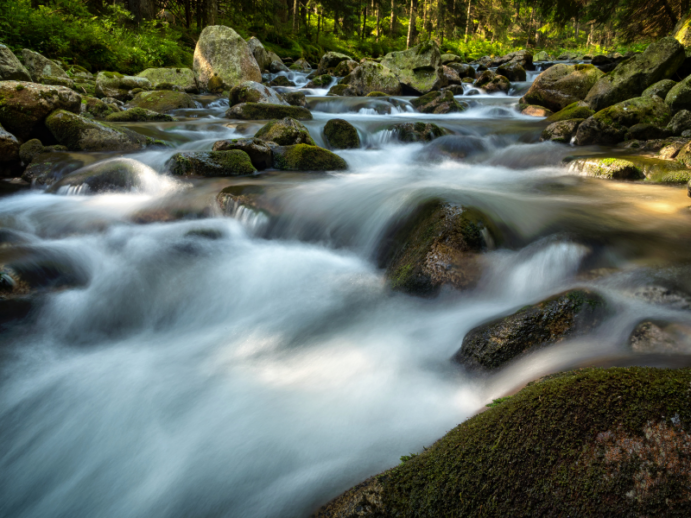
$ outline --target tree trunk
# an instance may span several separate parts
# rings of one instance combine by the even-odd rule
[[[672,22],[673,26],[677,24],[679,20],[678,19],[674,13],[673,9],[670,5],[668,0],[663,0],[663,3],[664,9],[666,13]]]
[[[128,9],[134,16],[137,25],[143,21],[153,19],[154,15],[154,11],[153,0],[129,0],[128,5]]]
[[[367,3],[365,2],[363,9],[363,21],[361,35],[361,39],[364,41],[366,33],[367,13]]]
[[[532,29],[533,22],[534,16],[534,8],[535,7],[531,8],[531,15],[528,27],[528,31],[527,32],[528,34],[526,44],[526,48],[528,48],[529,44],[530,37],[530,33]]]
[[[393,37],[395,25],[395,7],[394,0],[391,0],[391,6],[390,27],[390,37],[394,38]]]
[[[294,34],[297,34],[298,12],[298,0],[294,0],[293,7],[293,13],[292,30]]]
[[[379,42],[380,35],[381,29],[380,30],[381,19],[380,15],[381,9],[380,0],[378,0],[376,7],[376,42]]]
[[[190,0],[184,0],[185,22],[186,28],[190,30],[191,22],[192,22],[191,17],[191,9]]]
[[[407,49],[410,48],[411,44],[413,41],[415,26],[415,21],[416,11],[415,0],[411,0],[410,4],[410,8],[409,25],[407,37]]]
[[[472,0],[468,0],[468,4],[467,15],[465,31],[464,42],[467,43],[468,37],[468,33],[470,24],[471,16],[471,12]]]

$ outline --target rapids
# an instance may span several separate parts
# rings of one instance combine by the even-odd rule
[[[545,122],[514,111],[520,94],[468,96],[472,109],[456,115],[415,114],[407,99],[333,98],[316,89],[307,98],[315,120],[305,123],[319,145],[324,145],[321,129],[331,117],[344,118],[359,128],[363,149],[339,152],[350,168],[335,175],[269,172],[249,178],[180,181],[165,175],[163,164],[178,150],[209,150],[216,140],[251,136],[263,123],[224,120],[227,101],[199,95],[199,108],[178,111],[179,122],[128,124],[131,129],[168,141],[174,147],[129,154],[143,180],[139,191],[128,194],[83,195],[78,189],[52,194],[35,191],[0,198],[0,226],[36,253],[59,257],[70,264],[79,287],[50,292],[33,318],[2,331],[0,353],[0,517],[303,517],[353,484],[397,464],[399,457],[420,450],[491,401],[542,375],[577,366],[642,364],[675,366],[687,363],[683,358],[634,355],[625,345],[629,332],[644,317],[690,322],[685,308],[652,305],[634,294],[636,286],[685,282],[691,257],[688,199],[682,188],[596,180],[572,175],[561,163],[575,148],[538,141]],[[389,291],[378,258],[386,230],[421,202],[434,196],[477,208],[492,216],[505,237],[487,255],[487,270],[478,287],[470,292],[445,291],[432,301]],[[574,286],[594,286],[608,298],[617,313],[591,334],[536,353],[491,376],[470,375],[448,361],[470,328]],[[241,206],[225,214],[215,205],[215,194],[229,185],[263,188],[281,209],[275,220]],[[388,129],[392,123],[432,121],[456,133],[428,144],[399,144]],[[204,217],[140,224],[141,213],[179,207]],[[89,163],[112,159],[114,154],[89,155]],[[299,87],[307,83],[304,74],[289,73]],[[463,160],[449,159],[448,150],[464,152]],[[601,148],[580,148],[577,153],[603,153]]]

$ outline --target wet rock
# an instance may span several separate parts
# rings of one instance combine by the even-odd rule
[[[332,76],[328,74],[321,74],[323,75],[318,75],[312,78],[310,82],[304,88],[324,88],[330,85],[333,80]]]
[[[273,166],[277,169],[291,171],[326,171],[343,170],[347,169],[347,164],[342,158],[328,150],[316,146],[304,144],[296,144],[298,145],[280,146],[273,149]]]
[[[284,100],[291,106],[306,107],[306,97],[304,92],[297,91],[295,92],[288,92],[281,94]]]
[[[329,145],[333,149],[356,149],[361,147],[361,143],[359,135],[356,128],[351,124],[345,120],[341,119],[330,119],[326,124],[324,128],[324,135]]]
[[[199,90],[194,72],[188,68],[149,68],[136,75],[149,80],[153,88],[157,89],[161,85],[172,85],[178,87],[184,92],[194,94],[199,93]]]
[[[396,132],[398,140],[402,142],[429,142],[448,133],[447,131],[433,123],[416,122],[416,123],[409,122],[392,125],[390,129]]]
[[[289,69],[303,72],[307,72],[311,71],[312,68],[308,61],[303,58],[300,58],[292,64],[290,65]]]
[[[556,112],[578,101],[585,99],[588,93],[596,82],[602,77],[603,73],[592,65],[575,65],[557,64],[542,72],[535,80],[521,102],[528,104],[534,104],[544,106]]]
[[[278,76],[269,82],[269,86],[276,87],[295,87],[296,85],[294,82],[290,81],[287,77],[283,76]]]
[[[691,326],[679,323],[660,322],[646,321],[639,324],[635,328],[629,338],[629,345],[634,352],[650,354],[691,354]]]
[[[387,94],[383,92],[375,91],[367,94],[365,97],[388,97],[388,94]]]
[[[676,157],[680,151],[689,141],[685,139],[677,139],[669,142],[664,145],[659,149],[658,154],[659,158],[666,160],[670,160]],[[668,131],[672,122],[667,127]]]
[[[462,79],[459,75],[455,70],[451,68],[446,66],[442,66],[442,73],[444,77],[444,81],[446,85],[462,85]]]
[[[275,200],[265,195],[265,190],[264,186],[249,184],[229,186],[221,191],[216,198],[217,203],[223,214],[233,216],[237,216],[246,210],[251,211],[256,214],[261,214],[270,217],[279,215],[280,207],[276,207]]]
[[[45,121],[46,126],[57,141],[72,151],[132,151],[142,149],[155,143],[153,139],[146,137],[126,128],[117,127],[104,123],[91,120],[64,110],[56,110]]]
[[[337,77],[342,77],[346,76],[354,71],[360,64],[356,61],[348,59],[349,60],[344,60],[339,63],[333,70],[333,75]]]
[[[534,55],[534,61],[549,61],[552,59],[549,54],[545,51],[540,51]]]
[[[479,88],[483,88],[487,84],[492,81],[496,75],[496,73],[490,70],[485,70],[479,75],[475,81],[474,85]]]
[[[255,138],[276,143],[280,145],[285,146],[300,144],[316,145],[307,128],[295,119],[288,117],[278,120],[272,120],[259,129],[255,135]]]
[[[21,52],[24,65],[30,74],[34,82],[44,84],[62,86],[70,88],[74,88],[74,81],[69,77],[65,71],[54,62],[35,52],[24,48]]]
[[[549,125],[541,134],[541,140],[545,141],[547,140],[555,142],[570,143],[572,139],[576,134],[578,127],[583,121],[585,119],[573,119],[569,120],[560,120]]]
[[[18,81],[31,82],[32,78],[28,71],[15,55],[7,46],[0,44],[0,81]]]
[[[11,178],[0,178],[0,196],[7,196],[11,195],[30,189],[31,185],[27,182],[18,177],[13,177]]]
[[[501,75],[497,74],[487,83],[483,87],[487,93],[494,93],[499,92],[508,93],[511,87],[510,81],[505,77]]]
[[[547,118],[547,122],[554,123],[554,122],[578,119],[587,119],[596,113],[590,108],[588,104],[583,101],[578,101],[567,106]]]
[[[350,86],[346,84],[338,84],[331,87],[327,95],[332,96],[338,96],[355,97],[360,95],[358,89]]]
[[[604,55],[595,55],[591,61],[591,64],[598,67],[603,65],[607,65],[611,63],[613,59]]]
[[[261,71],[253,54],[246,42],[232,29],[226,26],[216,25],[205,27],[199,37],[194,54],[193,69],[197,77],[198,84],[202,89],[207,88],[210,79],[217,75],[225,85],[230,88],[243,81],[250,81],[261,82]]]
[[[81,97],[68,88],[13,81],[0,82],[0,124],[8,131],[20,139],[25,140],[32,138],[38,138],[43,139],[50,136],[45,128],[44,123],[49,114],[56,110],[65,110],[79,114],[81,105]]]
[[[510,81],[518,81],[525,82],[527,77],[526,70],[519,63],[515,62],[510,62],[497,67],[497,73],[505,77]]]
[[[441,64],[441,55],[437,44],[432,41],[415,46],[405,51],[393,52],[388,54],[382,59],[381,64],[392,71],[398,78],[404,89],[415,94],[422,95],[444,86]]]
[[[73,157],[66,153],[60,153],[50,152],[47,146],[43,152],[37,156],[33,157],[31,163],[27,166],[22,175],[21,179],[33,187],[49,187],[64,177],[84,167],[85,163],[83,157]],[[64,148],[64,146],[50,146],[54,148],[59,147]]]
[[[138,188],[141,184],[137,170],[139,163],[132,159],[116,158],[92,165],[67,175],[49,188],[48,192],[59,193],[71,188],[82,194],[96,194],[106,192],[129,192]]]
[[[442,135],[429,144],[424,147],[417,157],[419,161],[424,163],[437,162],[444,160],[463,160],[478,153],[484,152],[489,150],[489,146],[486,138],[470,135]]]
[[[670,78],[676,71],[685,59],[684,48],[674,38],[668,37],[660,40],[648,46],[644,52],[620,63],[613,71],[599,79],[587,95],[586,100],[594,110],[598,111],[628,99],[640,96],[645,89],[661,80]]]
[[[579,172],[584,175],[589,176],[607,179],[628,180],[634,180],[643,179],[645,176],[640,167],[635,163],[627,159],[607,158],[592,158],[588,159],[576,159],[569,163],[569,170]]]
[[[18,161],[20,157],[20,144],[18,139],[12,134],[7,131],[0,125],[0,161],[5,163]]]
[[[285,105],[289,104],[283,98],[273,91],[260,83],[249,81],[245,81],[236,85],[231,89],[229,99],[230,107],[238,104],[247,102],[258,103],[266,103],[278,105]]]
[[[36,139],[31,139],[20,146],[19,151],[19,158],[24,165],[30,165],[40,154],[62,151],[67,151],[67,147],[59,145],[44,146],[40,140]]]
[[[134,107],[142,108],[160,113],[164,113],[176,109],[195,108],[196,104],[192,98],[187,94],[183,92],[171,91],[147,91],[138,93],[131,102],[130,105]]]
[[[444,88],[443,90],[450,91],[454,96],[458,96],[466,94],[463,85],[451,85],[449,86]]]
[[[650,97],[656,95],[661,98],[664,99],[672,88],[678,83],[670,79],[665,79],[655,83],[644,90],[641,96],[644,97]]]
[[[253,103],[249,102],[239,104],[232,107],[227,111],[225,116],[230,119],[253,120],[259,120],[280,119],[288,117],[299,120],[312,120],[312,115],[310,111],[303,107],[284,105],[277,105],[265,103]]]
[[[227,177],[254,174],[256,170],[248,154],[238,149],[223,151],[199,152],[186,152],[176,153],[166,164],[166,169],[176,176]]]
[[[471,210],[437,201],[431,201],[418,208],[393,232],[387,253],[389,257],[383,260],[387,268],[386,274],[391,284],[392,289],[415,295],[429,297],[437,295],[442,286],[449,286],[461,290],[472,288],[480,277],[483,268],[480,253],[487,249],[485,220],[481,214]]]
[[[509,316],[500,318],[472,329],[464,338],[461,348],[453,357],[454,361],[469,369],[494,370],[527,353],[562,341],[567,338],[585,334],[601,322],[606,304],[601,296],[589,290],[582,289],[565,292],[532,306],[524,308]]]
[[[172,116],[141,108],[135,107],[124,111],[113,113],[105,118],[106,121],[113,122],[168,122],[176,120]]]
[[[319,65],[317,70],[317,74],[322,74],[329,73],[333,72],[336,67],[343,61],[353,60],[350,56],[341,53],[335,52],[326,52],[320,60]]]
[[[271,73],[290,72],[290,69],[279,59],[277,60],[272,60],[272,61],[269,66],[269,70]]]
[[[431,92],[415,99],[411,99],[411,103],[416,110],[421,113],[428,113],[439,114],[456,113],[465,111],[469,106],[465,103],[457,101],[451,91],[445,89],[440,91]]]
[[[625,136],[625,140],[646,140],[663,139],[669,135],[666,129],[647,123],[639,123],[629,128]]]
[[[338,86],[345,85],[356,90],[359,95],[365,95],[371,92],[376,91],[384,92],[390,95],[397,95],[401,93],[401,85],[394,71],[381,64],[369,61],[366,61],[358,66],[355,70],[341,80]]]
[[[253,166],[258,170],[264,170],[272,167],[273,162],[272,157],[272,150],[276,145],[275,143],[257,138],[249,138],[245,139],[233,139],[214,142],[213,151],[219,151],[240,150],[244,152],[249,156]]]
[[[669,134],[677,136],[682,134],[685,130],[691,130],[691,113],[687,110],[679,110],[672,118],[666,127],[666,129],[669,133]]]
[[[476,77],[476,72],[474,68],[470,65],[466,64],[455,63],[447,64],[447,67],[452,69],[458,74],[461,79],[466,78],[470,78],[474,80]]]
[[[520,114],[536,117],[548,117],[554,114],[550,110],[541,106],[531,105],[527,105],[529,106],[524,106],[521,110]]]
[[[125,101],[132,98],[131,91],[138,88],[151,90],[152,86],[149,80],[143,77],[125,76],[116,72],[99,72],[96,77],[96,95],[101,98],[113,98],[121,101]]]
[[[454,54],[448,53],[443,53],[445,54],[441,54],[441,61],[443,65],[447,65],[451,63],[457,63],[462,64],[464,59],[460,56]]]
[[[526,70],[534,70],[532,53],[526,50],[520,50],[508,54],[499,58],[493,60],[486,66],[493,67],[500,67],[505,65],[514,63],[519,65]]]
[[[88,96],[82,96],[82,101],[80,115],[89,115],[97,119],[105,119],[110,115],[122,111],[120,107],[116,104],[111,103],[107,103],[100,99]]]
[[[681,110],[691,110],[691,76],[690,75],[672,87],[664,98],[671,110],[675,112]]]
[[[258,65],[261,70],[268,70],[271,63],[272,59],[270,55],[266,50],[260,40],[253,36],[247,40],[247,44]]]

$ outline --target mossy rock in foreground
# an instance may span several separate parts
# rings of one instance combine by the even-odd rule
[[[347,169],[347,164],[344,159],[328,150],[315,146],[304,144],[298,144],[289,146],[280,146],[273,149],[273,163],[274,167],[281,170],[294,171],[324,171],[343,170]]]
[[[334,149],[352,149],[361,147],[361,142],[356,128],[346,120],[342,119],[330,119],[324,127],[324,134],[330,146]]]
[[[404,463],[351,489],[316,512],[317,518],[342,518],[355,516],[386,517],[507,517],[566,516],[601,517],[624,516],[689,516],[691,512],[691,401],[691,369],[628,368],[590,369],[560,374],[530,385],[509,399],[462,423],[423,453],[407,458]]]
[[[226,151],[194,152],[177,153],[166,163],[166,167],[173,175],[183,176],[226,177],[253,174],[256,170],[248,154],[240,150],[235,149]]]

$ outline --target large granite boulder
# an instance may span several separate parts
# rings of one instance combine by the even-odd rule
[[[324,148],[306,144],[296,144],[298,145],[280,146],[273,149],[273,166],[277,169],[291,171],[326,171],[343,170],[347,169],[347,164],[343,158]]]
[[[555,113],[573,103],[585,99],[592,87],[603,75],[602,71],[591,65],[578,65],[556,64],[540,74],[535,80],[528,91],[521,100],[521,103],[539,105],[548,108]]]
[[[10,80],[31,82],[32,78],[29,72],[14,54],[7,46],[0,44],[0,81],[6,81]]]
[[[684,47],[672,37],[667,37],[649,45],[645,51],[621,62],[612,72],[600,78],[590,91],[585,99],[594,110],[598,111],[628,99],[640,96],[645,89],[661,80],[670,78],[682,64],[685,58]]]
[[[327,52],[321,57],[317,70],[317,74],[319,75],[328,73],[332,73],[339,64],[343,61],[353,60],[350,56],[341,53],[335,52]]]
[[[224,26],[207,26],[202,32],[197,43],[194,54],[193,68],[197,78],[199,86],[203,89],[207,89],[209,81],[216,75],[228,89],[243,81],[248,81],[262,82],[261,71],[254,56],[247,43],[231,28]]]
[[[308,109],[303,107],[277,104],[246,102],[233,106],[227,111],[225,116],[230,119],[253,120],[262,120],[281,119],[286,117],[290,117],[299,120],[312,120],[312,114]]]
[[[34,82],[44,84],[63,86],[70,88],[74,88],[74,82],[61,67],[54,62],[35,52],[24,48],[21,52],[23,61],[26,68],[29,72]]]
[[[497,73],[507,78],[508,80],[513,82],[518,81],[522,82],[526,81],[527,75],[526,70],[520,63],[513,61],[503,64],[497,68]]]
[[[306,127],[297,120],[290,117],[286,117],[282,119],[270,121],[257,131],[255,138],[276,143],[282,146],[286,146],[300,144],[316,145],[309,132]]]
[[[232,150],[203,152],[185,152],[177,153],[166,163],[166,167],[174,176],[226,177],[253,174],[256,170],[248,154],[241,150],[233,149]]]
[[[687,110],[691,109],[691,76],[687,77],[670,88],[666,96],[661,96],[672,110],[672,111],[676,112],[680,110]]]
[[[381,64],[391,70],[398,78],[404,89],[404,93],[412,93],[421,95],[444,86],[440,51],[436,43],[432,41],[411,48],[405,51],[391,52],[382,59]]]
[[[359,95],[366,95],[375,91],[383,92],[390,95],[397,95],[401,93],[401,85],[396,74],[384,65],[370,61],[365,61],[356,68],[349,74],[343,78],[339,84],[346,85],[355,89],[359,92]]]
[[[188,93],[198,93],[199,89],[196,80],[194,72],[188,68],[149,68],[136,75],[138,77],[147,78],[155,90],[163,86],[170,85],[179,88]]]
[[[151,82],[146,77],[126,76],[116,72],[99,72],[96,77],[96,85],[95,89],[97,97],[104,98],[112,98],[121,101],[125,101],[132,98],[131,91],[137,89],[143,89],[147,90],[152,88]]]
[[[270,53],[264,47],[260,40],[253,36],[247,40],[247,44],[258,65],[261,71],[268,70],[272,60]]]
[[[519,50],[492,60],[488,66],[493,67],[500,67],[510,63],[519,65],[526,70],[534,70],[533,61],[533,56],[531,52],[527,50]]]
[[[164,113],[175,109],[196,108],[196,103],[189,94],[182,92],[167,90],[159,90],[155,91],[146,91],[138,93],[129,104],[133,107],[136,107],[160,113]]]
[[[232,88],[230,92],[229,99],[230,106],[248,102],[257,103],[265,103],[279,105],[289,105],[286,101],[273,90],[259,83],[252,81],[243,81]]]
[[[665,79],[655,83],[644,90],[641,96],[644,97],[649,97],[655,95],[663,99],[665,99],[670,90],[678,83],[673,80],[669,79]]]

